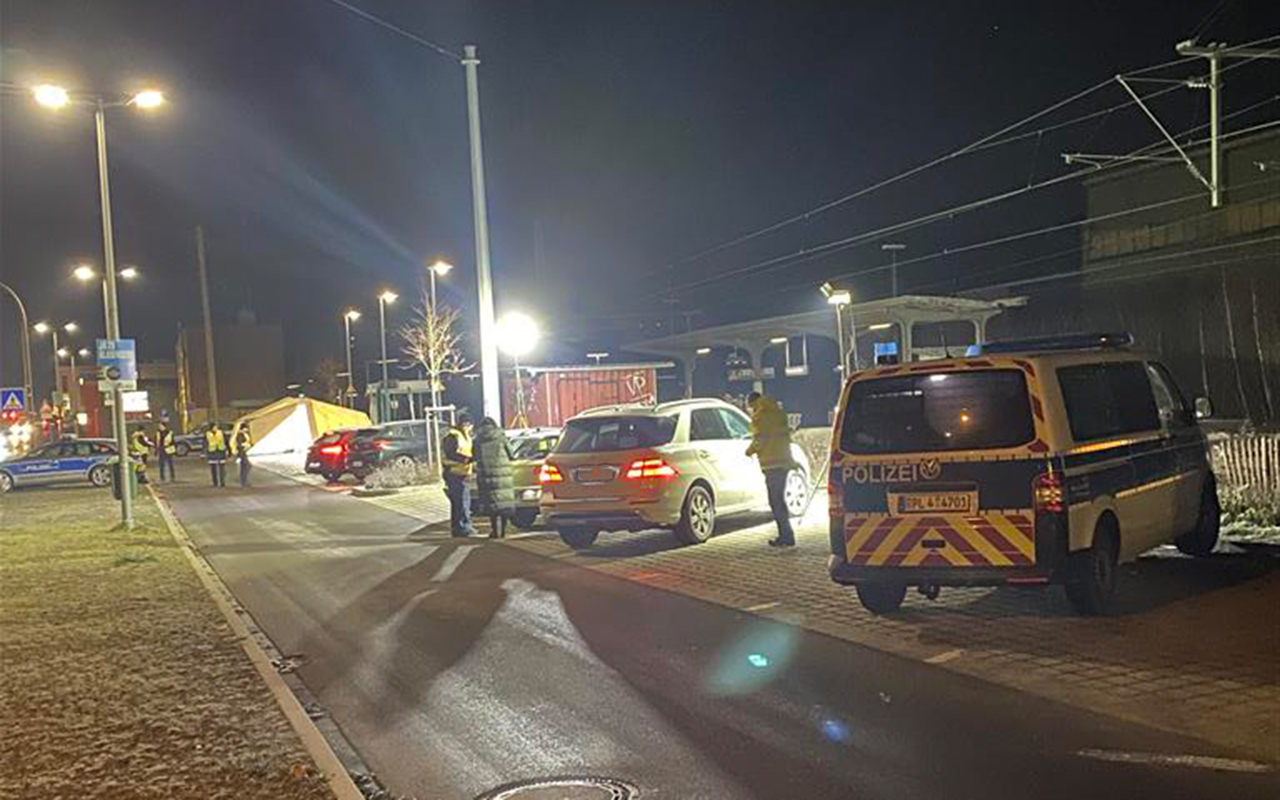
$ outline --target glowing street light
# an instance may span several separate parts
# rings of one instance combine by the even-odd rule
[[[165,98],[162,92],[154,89],[146,89],[137,93],[130,99],[129,103],[139,108],[146,109],[154,109],[165,103]]]
[[[515,421],[516,427],[528,427],[528,421],[526,416],[520,362],[520,357],[526,355],[535,349],[541,337],[541,332],[537,323],[529,316],[520,312],[512,312],[507,314],[497,322],[495,330],[497,347],[513,358],[516,392],[517,415]]]
[[[59,109],[67,105],[71,101],[68,91],[60,86],[49,84],[43,84],[32,88],[33,96],[37,103],[47,108],[54,109]]]
[[[67,358],[71,352],[67,348],[63,347],[59,347],[54,354],[61,358]]]
[[[838,290],[829,282],[825,282],[819,287],[822,293],[835,312],[837,325],[837,340],[840,363],[839,369],[842,380],[846,374],[848,355],[846,348],[843,319],[843,308],[852,304],[852,296],[850,290]],[[851,322],[851,329],[853,356],[855,364],[855,369],[859,369],[856,336],[856,325]]]
[[[139,276],[139,272],[135,266],[126,266],[118,272],[120,278],[131,281],[135,279]]]
[[[72,274],[77,279],[83,282],[87,282],[97,278],[97,272],[91,266],[82,264],[75,267]]]
[[[79,331],[79,325],[73,321],[66,322],[61,325],[52,324],[46,321],[38,321],[31,327],[37,334],[50,336],[54,358],[53,362],[54,368],[54,392],[61,392],[61,377],[59,369],[59,359],[68,357],[69,351],[59,344],[59,329],[70,335]]]
[[[345,348],[347,367],[347,386],[345,395],[347,407],[353,407],[355,391],[353,382],[352,349],[351,323],[360,319],[362,313],[356,309],[348,309],[343,314],[345,337]]]

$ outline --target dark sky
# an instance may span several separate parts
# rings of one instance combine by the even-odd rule
[[[597,342],[587,332],[631,314],[700,309],[703,320],[813,304],[812,286],[824,277],[881,264],[878,243],[821,260],[678,292],[679,305],[664,306],[660,293],[714,274],[1061,172],[1060,151],[1089,145],[1119,151],[1152,141],[1156,133],[1133,112],[972,158],[743,246],[667,269],[693,253],[926,161],[1117,73],[1174,58],[1173,45],[1196,29],[1218,1],[834,3],[662,0],[639,2],[350,0],[451,49],[478,42],[498,309],[523,307],[544,321],[568,356]],[[146,279],[123,290],[124,333],[139,337],[143,358],[171,358],[175,327],[198,322],[193,227],[206,227],[216,317],[230,320],[242,306],[285,326],[293,378],[323,356],[341,356],[340,309],[351,304],[373,310],[375,292],[388,285],[412,296],[423,263],[442,255],[457,264],[444,295],[473,314],[473,243],[462,67],[322,0],[0,0],[0,79],[23,86],[46,80],[109,93],[158,84],[173,102],[157,114],[117,111],[108,121],[118,259],[140,265]],[[99,298],[66,277],[76,260],[102,260],[90,115],[76,110],[50,114],[21,96],[0,97],[0,277],[25,296],[34,318],[77,319],[101,327]],[[919,253],[1071,216],[1079,199],[1071,189],[904,235],[911,252]],[[1269,0],[1234,0],[1204,31],[1203,38],[1239,42],[1280,33],[1280,14]],[[1204,121],[1204,95],[1186,91],[1161,102],[1171,128],[1179,131]],[[13,316],[3,308],[2,379],[17,383]],[[911,274],[921,287],[952,278],[973,265],[931,262]],[[1125,99],[1114,87],[1068,109],[1068,117]],[[865,297],[883,290],[879,273],[852,284]],[[374,336],[363,335],[364,356],[373,356]],[[1242,68],[1240,86],[1261,80]]]

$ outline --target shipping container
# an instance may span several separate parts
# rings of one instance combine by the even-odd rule
[[[568,419],[586,410],[600,406],[626,404],[657,404],[657,370],[673,366],[669,362],[607,365],[522,367],[522,387],[526,420],[519,420],[515,375],[507,372],[502,376],[503,406],[506,427],[560,427]]]

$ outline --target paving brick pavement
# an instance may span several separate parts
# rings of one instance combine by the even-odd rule
[[[724,534],[696,547],[678,547],[668,532],[603,534],[592,549],[576,554],[550,533],[511,540],[507,543],[527,551],[636,582],[791,623],[832,636],[920,660],[1037,695],[1194,736],[1256,758],[1280,763],[1280,562],[1273,553],[1231,548],[1206,560],[1184,558],[1170,547],[1155,551],[1126,569],[1118,613],[1104,618],[1079,618],[1072,613],[1060,588],[945,589],[935,602],[913,594],[898,615],[877,618],[862,610],[852,590],[833,584],[826,576],[827,541],[825,507],[820,498],[798,531],[798,548],[780,551],[764,545],[772,526],[752,521],[727,526]]]

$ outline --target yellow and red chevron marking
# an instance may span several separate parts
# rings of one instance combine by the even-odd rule
[[[977,567],[1030,566],[1035,564],[1034,516],[1031,510],[1008,512],[989,511],[974,515],[891,516],[884,514],[849,514],[844,519],[847,559],[850,564],[868,566]]]

